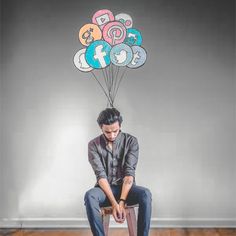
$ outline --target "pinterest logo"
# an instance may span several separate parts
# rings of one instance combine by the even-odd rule
[[[116,21],[112,22],[111,22],[105,25],[103,29],[103,37],[105,41],[112,45],[114,45],[122,43],[126,37],[126,29],[124,25],[120,22]]]

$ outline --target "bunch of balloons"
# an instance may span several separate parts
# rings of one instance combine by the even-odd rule
[[[147,55],[145,49],[141,47],[142,41],[142,36],[139,30],[133,27],[133,20],[128,14],[122,13],[114,16],[110,10],[105,9],[95,12],[92,18],[92,23],[85,24],[80,30],[78,36],[80,43],[86,47],[81,49],[74,55],[74,64],[81,72],[91,72],[94,77],[102,89],[108,100],[109,106],[113,107],[114,101],[119,87],[127,68],[135,69],[140,67],[145,63]],[[95,73],[95,69],[102,72],[101,76],[103,77],[104,81],[103,83]]]

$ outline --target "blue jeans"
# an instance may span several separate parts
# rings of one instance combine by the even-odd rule
[[[148,236],[149,232],[151,215],[151,205],[152,199],[151,192],[146,188],[137,185],[133,185],[130,190],[127,199],[127,205],[139,204],[138,212],[137,231],[137,236]],[[103,191],[100,187],[94,187],[86,192],[84,200],[85,200],[86,211],[91,230],[94,236],[103,236],[105,235],[103,226],[102,217],[100,210],[100,207],[109,206],[110,202]],[[117,200],[120,198],[121,190],[121,186],[110,186],[114,196]]]

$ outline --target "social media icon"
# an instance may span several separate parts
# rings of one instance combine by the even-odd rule
[[[110,64],[110,54],[111,46],[106,42],[102,40],[100,40],[93,42],[87,49],[85,54],[85,58],[88,64],[92,67],[96,69],[104,68]]]
[[[74,59],[74,64],[80,71],[87,72],[91,71],[93,68],[89,66],[87,62],[86,63],[85,54],[86,50],[85,48],[80,50],[75,54]]]
[[[106,14],[96,17],[96,21],[98,24],[99,25],[103,25],[110,21],[109,16],[108,14]]]
[[[132,17],[125,13],[121,13],[117,15],[116,14],[115,19],[116,21],[120,21],[126,28],[132,28],[133,22]]]
[[[114,54],[116,62],[118,63],[116,64],[121,64],[125,62],[127,58],[127,51],[123,50],[121,50],[118,54]]]
[[[124,41],[124,43],[128,44],[130,46],[136,45],[140,46],[142,43],[142,38],[141,34],[138,30],[134,28],[129,28],[131,29],[127,29],[127,35]]]
[[[130,63],[133,57],[133,53],[131,48],[127,45],[122,43],[122,44],[115,45],[111,50],[110,55],[111,61],[114,65],[121,66],[125,66]]]
[[[97,25],[93,24],[86,24],[80,29],[79,34],[79,39],[82,44],[86,46],[90,45],[90,44],[96,40],[100,40],[102,38],[102,34],[101,30]]]
[[[95,24],[96,24],[102,29],[103,29],[104,25],[111,21],[114,21],[114,17],[113,13],[109,10],[105,9],[101,10],[100,10],[95,13],[92,18],[92,22]]]
[[[85,44],[88,45],[94,41],[94,38],[92,34],[93,30],[93,28],[90,28],[82,34],[82,39],[86,40],[85,41]]]
[[[112,45],[114,45],[119,44],[123,42],[126,36],[126,29],[124,25],[120,22],[116,21],[112,22],[110,22],[105,25],[103,29],[103,37],[105,41]]]
[[[141,66],[145,63],[147,55],[145,49],[139,46],[132,46],[133,57],[131,61],[127,66],[127,67],[132,68],[137,68]]]

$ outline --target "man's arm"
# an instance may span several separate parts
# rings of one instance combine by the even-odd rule
[[[120,207],[123,208],[125,207],[125,202],[127,198],[129,192],[133,184],[135,176],[135,172],[138,160],[139,148],[138,142],[136,138],[133,137],[132,141],[130,144],[129,150],[127,154],[126,155],[126,161],[124,167],[125,176],[123,180],[122,191],[120,197],[121,201],[119,203]]]
[[[115,218],[116,222],[123,223],[123,219],[121,210],[120,212],[120,207],[115,198],[113,194],[110,186],[107,180],[107,177],[106,172],[102,163],[96,147],[95,147],[94,143],[90,142],[88,146],[88,153],[89,161],[95,173],[97,180],[97,182],[108,198],[112,206],[113,210],[113,217]]]
[[[125,208],[125,202],[127,198],[129,192],[131,188],[133,183],[133,178],[134,180],[133,176],[125,176],[123,180],[122,190],[120,198],[119,205],[121,213],[123,220],[124,221],[126,217]]]
[[[106,178],[100,178],[98,182],[99,186],[100,186],[108,198],[112,206],[113,210],[113,216],[116,222],[121,223],[123,223],[125,218],[122,209],[120,209],[120,205],[117,202],[114,196],[109,183],[108,182]]]
[[[129,192],[132,186],[134,178],[132,177],[134,176],[125,176],[123,180],[122,190],[121,194],[120,199],[126,200]],[[122,201],[121,201],[121,202],[125,203]]]
[[[100,178],[107,178],[106,172],[102,162],[101,159],[101,158],[98,152],[98,148],[96,147],[95,143],[91,141],[88,145],[88,158],[91,165],[93,169],[96,176],[97,181],[97,183]]]
[[[108,198],[112,206],[112,207],[116,207],[117,203],[118,204],[114,196],[109,183],[108,182],[106,178],[100,178],[98,182],[99,185],[104,192]]]

